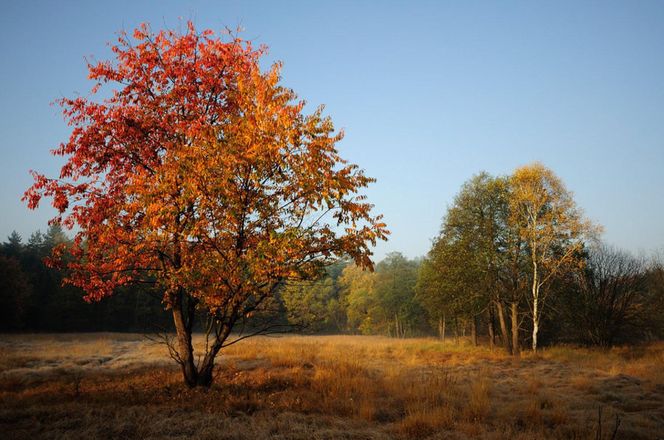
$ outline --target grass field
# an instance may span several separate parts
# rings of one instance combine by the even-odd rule
[[[515,359],[498,351],[451,342],[442,343],[432,339],[395,339],[353,336],[293,336],[253,338],[228,348],[220,357],[215,385],[209,391],[185,389],[179,372],[163,346],[136,334],[58,334],[50,335],[0,335],[0,438],[102,439],[107,438],[176,439],[381,439],[385,438],[590,439],[664,439],[664,343],[605,351],[563,347],[548,348],[535,356],[527,354]]]

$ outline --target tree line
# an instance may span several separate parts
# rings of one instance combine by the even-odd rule
[[[539,343],[568,342],[607,346],[664,337],[664,269],[660,260],[634,256],[599,241],[600,228],[586,220],[559,178],[539,163],[519,168],[511,176],[493,176],[483,172],[465,182],[444,217],[441,229],[425,257],[411,260],[396,252],[389,254],[370,272],[345,259],[327,267],[318,280],[284,283],[277,293],[271,319],[310,332],[376,334],[400,337],[437,334],[441,338],[467,336],[476,344],[483,340],[515,354],[526,346],[536,349]],[[0,323],[2,331],[138,331],[173,330],[161,300],[162,294],[140,286],[125,286],[118,295],[87,304],[82,289],[62,283],[63,271],[45,264],[56,246],[71,242],[58,224],[51,225],[45,233],[34,232],[26,242],[14,231],[0,247]]]
[[[465,183],[446,212],[441,229],[425,259],[409,260],[397,253],[391,254],[370,273],[349,265],[342,269],[335,267],[322,281],[288,287],[284,295],[292,321],[307,319],[312,329],[398,336],[438,333],[440,337],[466,335],[476,344],[482,334],[490,345],[498,344],[512,354],[527,346],[535,351],[540,343],[569,342],[607,346],[664,337],[664,270],[660,261],[636,256],[602,243],[599,238],[602,229],[585,218],[561,180],[543,164],[535,163],[516,169],[510,176],[493,176],[482,172]]]
[[[485,329],[490,343],[499,342],[507,351],[517,353],[526,343],[535,351],[540,340],[578,342],[608,346],[613,344],[662,336],[664,296],[662,280],[662,265],[607,246],[600,241],[601,228],[585,218],[561,180],[540,162],[517,168],[510,176],[493,176],[482,172],[465,183],[446,213],[442,227],[421,267],[417,288],[419,297],[433,320],[438,319],[442,328],[450,318],[455,326],[470,327],[474,340],[479,328]]]
[[[164,314],[160,298],[152,291],[136,286],[121,289],[112,300],[88,303],[83,299],[85,294],[81,289],[71,285],[63,285],[63,271],[46,264],[55,247],[71,242],[60,225],[54,224],[44,233],[36,231],[26,240],[14,231],[0,247],[0,331],[50,331],[67,332],[90,331],[153,331],[171,327],[168,316]]]

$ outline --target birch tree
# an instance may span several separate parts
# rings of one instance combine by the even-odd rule
[[[548,287],[553,279],[565,269],[583,264],[581,253],[586,242],[594,237],[600,231],[600,227],[587,220],[574,202],[572,194],[552,171],[540,163],[536,162],[516,169],[511,177],[510,212],[510,221],[518,232],[520,239],[524,242],[530,268],[530,289],[529,302],[532,321],[532,350],[537,351],[541,320],[547,297],[550,291]]]

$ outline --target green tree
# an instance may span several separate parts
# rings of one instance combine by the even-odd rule
[[[342,331],[345,326],[345,310],[342,298],[340,298],[341,290],[338,284],[338,280],[347,262],[342,261],[327,268],[325,275],[321,280],[296,282],[288,284],[280,294],[287,311],[287,318],[290,323],[310,331]]]
[[[324,323],[326,312],[326,300],[332,294],[333,286],[330,279],[326,278],[323,280],[312,282],[294,282],[285,287],[281,293],[282,298],[287,311],[287,317],[290,324],[300,326],[305,330],[314,331],[319,331],[324,327]]]
[[[397,251],[389,254],[377,265],[373,291],[374,301],[370,311],[373,321],[381,331],[398,337],[402,337],[423,330],[423,322],[422,318],[425,314],[415,296],[415,289],[419,264],[415,261],[409,260]]]
[[[7,240],[3,245],[3,254],[15,257],[19,257],[23,251],[24,245],[23,247],[22,239],[21,235],[16,231],[12,231]]]
[[[444,321],[444,317],[451,316],[470,323],[474,342],[477,343],[477,329],[479,320],[483,316],[490,334],[490,341],[493,342],[493,323],[496,315],[500,324],[501,338],[508,349],[508,339],[504,308],[505,268],[507,261],[507,238],[506,230],[508,185],[506,179],[493,177],[483,171],[465,183],[446,213],[440,233],[436,238],[419,274],[418,296],[434,320]]]
[[[418,273],[418,278],[415,289],[418,300],[422,305],[426,311],[432,326],[437,326],[439,338],[445,341],[447,317],[454,315],[456,311],[446,294],[449,292],[444,286],[444,277],[441,277],[441,272],[437,266],[438,256],[434,254],[434,248],[438,251],[442,251],[442,246],[438,247],[434,244],[433,248],[423,260]]]

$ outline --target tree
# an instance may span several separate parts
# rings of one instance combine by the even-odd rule
[[[646,336],[650,339],[664,339],[664,261],[661,254],[652,260],[648,276],[648,299],[645,307],[642,308],[648,312],[641,315],[640,326],[646,330]]]
[[[14,231],[7,237],[7,242],[3,243],[3,252],[7,255],[14,257],[19,257],[23,251],[23,247],[22,238],[18,232]]]
[[[465,329],[465,322],[473,319],[477,313],[477,307],[479,298],[475,289],[478,284],[471,267],[468,267],[467,255],[458,242],[449,241],[447,236],[441,235],[435,239],[434,243],[420,269],[416,286],[417,298],[427,312],[431,321],[439,320],[439,335],[443,336],[448,318],[452,318],[455,334],[458,334],[460,321]]]
[[[375,273],[371,273],[364,271],[361,267],[351,264],[344,268],[339,279],[340,293],[340,298],[346,309],[346,321],[349,330],[354,333],[359,330],[362,334],[370,334],[373,329],[373,325],[370,310],[373,306],[374,300],[374,293]]]
[[[288,313],[288,321],[305,329],[312,331],[318,331],[328,329],[336,324],[334,318],[337,314],[335,309],[338,304],[337,298],[335,296],[336,291],[333,278],[327,277],[323,278],[323,279],[311,282],[304,281],[287,285],[281,294]]]
[[[478,317],[488,311],[487,324],[492,342],[494,314],[498,317],[503,343],[509,349],[504,307],[505,296],[504,270],[508,258],[506,230],[508,205],[506,179],[493,177],[483,171],[465,183],[446,213],[440,233],[436,238],[419,274],[418,287],[418,297],[428,310],[431,318],[443,321],[448,315],[470,321],[475,342]]]
[[[372,291],[375,298],[373,309],[370,313],[372,320],[383,332],[399,337],[403,337],[416,331],[421,325],[421,318],[424,314],[422,309],[415,296],[415,287],[419,265],[417,261],[409,260],[398,252],[391,252],[376,267],[375,278]]]
[[[345,265],[344,260],[328,267],[324,276],[320,280],[306,281],[292,283],[284,287],[281,296],[285,305],[289,322],[310,331],[340,331],[344,329],[345,319],[345,311],[340,296],[340,290],[337,281]]]
[[[346,318],[346,311],[341,294],[341,290],[338,281],[344,269],[349,264],[344,259],[326,268],[325,272],[320,279],[291,283],[282,288],[281,295],[289,322],[308,331],[318,331],[337,332],[345,330]]]
[[[32,292],[32,287],[26,274],[22,268],[19,261],[16,257],[7,256],[0,254],[0,330],[4,331],[11,330],[17,330],[26,327],[25,317]]]
[[[642,335],[652,326],[648,319],[658,309],[656,299],[652,293],[653,287],[649,281],[657,268],[650,268],[646,261],[605,245],[599,245],[590,249],[586,265],[580,273],[578,290],[569,304],[571,316],[583,333],[580,335],[584,342],[605,346],[610,346],[617,342],[631,339],[643,339]]]
[[[572,195],[565,187],[561,180],[550,170],[538,162],[515,169],[510,180],[510,220],[521,240],[526,246],[530,268],[530,276],[531,288],[530,303],[532,322],[532,350],[537,351],[539,330],[543,309],[549,292],[547,287],[557,275],[567,268],[583,264],[581,253],[585,242],[599,232],[599,228],[584,218],[574,202]]]
[[[439,251],[444,250],[434,244],[434,245],[422,262],[419,269],[417,282],[415,288],[417,299],[426,311],[432,326],[437,326],[439,338],[443,341],[445,341],[447,317],[455,314],[455,310],[446,294],[448,293],[444,285],[444,278],[441,279],[441,272],[438,263]]]
[[[350,330],[354,332],[359,330],[362,334],[383,334],[398,337],[403,337],[423,330],[422,321],[423,311],[415,296],[414,292],[419,265],[418,260],[409,260],[396,251],[387,255],[385,259],[376,265],[376,271],[369,274],[356,265],[347,265],[339,279],[340,297],[346,308],[348,326]]]
[[[509,204],[504,218],[508,220],[504,226],[503,234],[504,242],[504,254],[502,260],[500,281],[502,285],[502,294],[503,298],[509,305],[511,332],[511,342],[506,344],[506,346],[512,354],[517,355],[520,351],[520,334],[522,323],[525,319],[522,309],[525,307],[522,304],[526,298],[523,292],[527,289],[528,279],[528,263],[525,243],[521,239],[518,228],[509,222]]]
[[[171,355],[180,364],[186,385],[210,387],[215,358],[222,348],[251,335],[276,329],[269,324],[238,338],[229,337],[236,324],[261,311],[284,282],[316,278],[324,267],[341,257],[351,257],[359,267],[372,268],[370,246],[385,238],[388,230],[359,191],[373,181],[356,166],[339,157],[335,144],[343,138],[320,108],[308,115],[293,91],[280,85],[280,64],[262,72],[258,63],[265,50],[231,35],[227,42],[208,30],[198,33],[190,22],[184,34],[169,30],[154,33],[144,24],[130,36],[122,32],[112,49],[116,60],[88,64],[90,78],[95,81],[90,97],[64,98],[60,101],[66,121],[73,127],[70,137],[53,152],[67,159],[56,180],[34,172],[35,183],[23,195],[30,208],[35,208],[43,197],[50,197],[59,214],[52,222],[79,229],[70,250],[71,262],[63,261],[63,246],[57,247],[53,260],[68,267],[67,282],[85,289],[87,301],[102,299],[126,284],[149,284],[162,291],[164,304],[171,311],[177,334],[177,345],[172,346]],[[206,345],[199,362],[195,362],[192,332],[198,312],[205,315]],[[93,101],[100,88],[112,87],[109,98]]]

